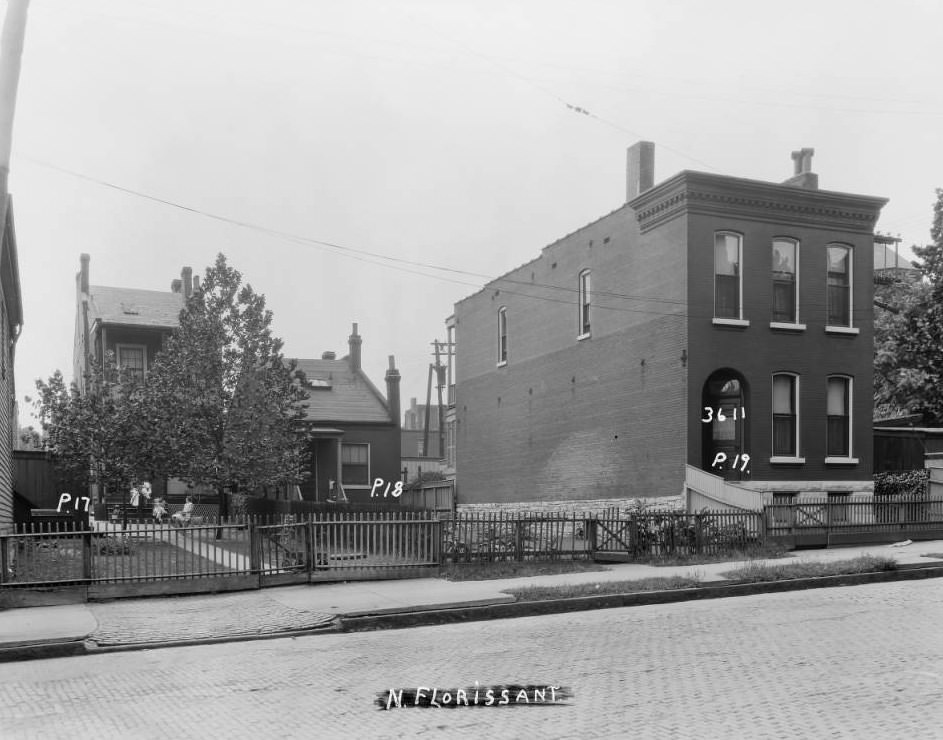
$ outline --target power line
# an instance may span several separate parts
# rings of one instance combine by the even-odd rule
[[[494,289],[497,295],[501,293],[573,306],[573,299],[539,295],[498,287],[500,283],[529,288],[543,289],[579,294],[579,288],[500,277],[495,278],[485,274],[382,254],[296,234],[217,214],[93,177],[25,155],[19,155],[29,162],[97,185],[229,225],[257,232],[285,242],[334,250],[351,259],[433,279],[476,288],[476,292]],[[663,316],[681,316],[703,318],[713,318],[713,313],[694,314],[686,311],[658,311],[593,303],[594,309],[627,313]],[[686,300],[624,294],[618,292],[594,290],[592,295],[620,300],[670,304],[683,308],[689,305]],[[434,274],[411,268],[419,268],[484,279],[487,285]],[[826,304],[803,302],[805,306],[821,308]]]

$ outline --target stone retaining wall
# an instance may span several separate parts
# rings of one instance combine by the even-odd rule
[[[457,504],[458,514],[500,513],[506,516],[529,513],[547,514],[551,513],[560,514],[600,514],[611,508],[617,508],[621,511],[638,508],[639,503],[652,510],[671,510],[684,511],[684,503],[680,496],[658,498],[640,499],[635,498],[584,500],[565,500],[538,502]]]

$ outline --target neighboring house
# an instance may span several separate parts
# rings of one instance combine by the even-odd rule
[[[199,278],[193,276],[191,267],[182,267],[181,278],[172,280],[169,292],[94,285],[90,284],[90,256],[83,253],[80,258],[80,271],[76,277],[76,316],[74,342],[73,379],[81,391],[85,391],[85,378],[93,363],[99,363],[103,368],[107,352],[112,352],[119,367],[128,369],[144,378],[164,342],[179,324],[179,315],[188,297],[199,288]],[[155,482],[156,490],[160,495],[185,496],[189,488],[181,481],[171,478],[162,489],[164,482]],[[124,501],[127,495],[118,491],[114,501]]]
[[[73,379],[83,391],[85,386],[85,377],[93,361],[104,367],[105,353],[112,352],[119,367],[129,369],[143,378],[166,339],[178,325],[180,312],[194,289],[199,287],[199,278],[192,277],[192,268],[182,268],[181,279],[172,280],[170,292],[91,285],[89,275],[89,254],[81,254],[81,270],[77,276],[77,291]]]
[[[11,533],[14,527],[14,478],[12,453],[15,446],[14,437],[17,426],[15,416],[14,350],[23,322],[23,313],[12,199],[7,195],[6,217],[0,242],[0,534]]]
[[[922,274],[909,260],[900,256],[899,251],[900,238],[882,234],[876,234],[874,240],[874,284],[882,284],[897,281],[912,282],[920,279]]]
[[[943,454],[943,428],[920,426],[923,419],[922,414],[914,414],[874,422],[874,472],[902,472],[925,469],[927,461],[927,454]]]
[[[818,178],[811,170],[811,148],[793,153],[795,175],[781,184],[686,170],[654,186],[654,144],[642,141],[629,149],[626,204],[544,248],[540,255],[457,303],[449,324],[458,332],[455,404],[458,496],[462,503],[673,496],[688,491],[690,506],[734,505],[754,508],[765,500],[872,492],[872,283],[874,226],[886,199],[818,189]]]
[[[304,500],[318,501],[339,498],[336,482],[340,481],[346,498],[353,503],[369,502],[373,482],[377,477],[394,484],[401,479],[400,464],[400,375],[391,356],[385,377],[387,390],[386,399],[364,373],[361,366],[362,339],[355,323],[349,341],[349,355],[337,360],[334,352],[325,352],[320,359],[297,359],[297,366],[306,374],[309,396],[305,420],[312,435],[310,477],[299,487]],[[388,496],[386,501],[395,503],[398,499]],[[385,485],[377,493],[382,496]]]

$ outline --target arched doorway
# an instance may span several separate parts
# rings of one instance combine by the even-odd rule
[[[702,429],[702,469],[722,477],[726,480],[744,480],[750,477],[750,456],[746,445],[749,438],[747,434],[750,410],[748,401],[749,391],[743,375],[729,368],[714,371],[703,386],[701,415]]]

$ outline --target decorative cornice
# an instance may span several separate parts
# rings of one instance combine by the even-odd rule
[[[643,233],[683,214],[714,215],[753,220],[811,226],[861,233],[871,233],[886,199],[830,191],[816,190],[689,171],[685,171],[639,196],[630,202]]]

